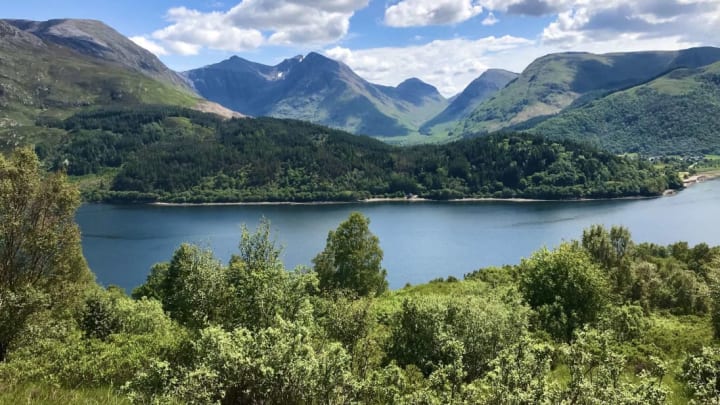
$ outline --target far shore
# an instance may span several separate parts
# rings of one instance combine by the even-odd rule
[[[547,202],[581,202],[627,200],[644,200],[676,195],[680,190],[667,190],[659,196],[636,196],[601,198],[553,199],[511,198],[481,197],[473,197],[444,200],[434,200],[415,196],[409,197],[374,197],[366,199],[351,201],[309,201],[305,202],[287,201],[238,202],[181,203],[165,202],[153,202],[147,204],[155,206],[187,207],[198,206],[262,206],[295,205],[299,206],[320,205],[336,205],[372,203],[416,203],[439,202],[460,203],[493,202],[528,203]],[[720,178],[720,171],[698,174],[683,180],[686,188],[696,184]]]
[[[619,200],[638,200],[658,198],[669,194],[654,196],[636,196],[605,198],[554,199],[507,198],[482,197],[453,199],[445,200],[436,200],[423,198],[385,197],[381,197],[352,201],[313,201],[303,202],[283,201],[271,202],[273,201],[257,202],[219,202],[195,203],[152,202],[147,204],[154,206],[184,207],[201,206],[278,206],[282,205],[291,206],[332,205],[361,204],[390,203],[430,203],[434,202],[449,203],[470,203],[493,202],[527,203],[550,202],[585,202]]]
[[[683,180],[683,184],[686,188],[696,184],[716,179],[720,177],[720,171],[708,171],[710,172],[701,173],[691,176]]]

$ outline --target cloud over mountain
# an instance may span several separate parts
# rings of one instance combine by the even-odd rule
[[[348,33],[351,18],[356,11],[367,6],[369,0],[341,0],[337,1],[325,0],[244,0],[225,12],[216,11],[204,12],[184,7],[171,8],[165,17],[171,24],[148,35],[135,37],[135,42],[155,50],[183,55],[195,55],[203,48],[235,52],[254,49],[264,45],[323,45],[339,40]]]

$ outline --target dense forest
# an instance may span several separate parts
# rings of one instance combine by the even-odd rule
[[[392,147],[375,140],[303,122],[268,118],[223,120],[211,115],[178,108],[157,107],[138,110],[103,110],[81,113],[63,121],[49,121],[42,124],[63,133],[37,145],[37,154],[54,169],[66,168],[68,174],[82,178],[84,196],[90,200],[137,202],[142,201],[191,202],[356,200],[372,197],[402,197],[409,195],[442,200],[470,197],[564,199],[659,195],[666,189],[683,187],[674,171],[658,171],[646,161],[619,157],[582,144],[566,141],[549,141],[537,136],[518,134],[499,134],[464,140],[444,145],[426,145],[407,148]]]
[[[74,213],[81,200],[63,172],[46,174],[31,151],[19,148],[9,160],[0,156],[0,403],[123,403],[388,404],[532,404],[536,403],[605,404],[717,403],[720,393],[720,249],[703,244],[692,247],[682,241],[666,247],[634,242],[627,228],[594,226],[584,231],[581,239],[538,251],[516,265],[477,270],[461,280],[450,278],[388,292],[382,261],[381,241],[369,231],[368,219],[356,212],[328,235],[326,247],[316,255],[311,268],[284,269],[268,222],[240,233],[237,253],[225,264],[201,247],[182,244],[168,261],[151,268],[146,282],[129,296],[119,288],[97,286],[83,258]]]

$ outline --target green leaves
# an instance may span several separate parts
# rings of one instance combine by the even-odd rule
[[[326,290],[341,289],[347,289],[353,291],[361,296],[379,295],[387,290],[386,270],[381,267],[383,253],[379,245],[379,239],[369,231],[369,220],[360,213],[354,211],[336,230],[329,232],[325,249],[312,260],[320,282],[320,287]]]
[[[700,353],[689,355],[683,365],[683,369],[682,378],[687,384],[693,398],[699,403],[716,404],[720,396],[720,349],[712,347],[704,347]]]
[[[557,339],[568,341],[572,338],[574,331],[586,324],[595,321],[609,298],[607,283],[601,271],[590,259],[586,252],[569,244],[563,244],[554,251],[543,249],[533,254],[531,258],[523,260],[520,266],[520,289],[528,304],[537,311],[540,326]]]
[[[3,330],[0,334],[0,361],[4,360],[9,344],[22,331],[29,316],[44,308],[64,309],[77,303],[81,290],[88,286],[92,278],[82,255],[79,230],[74,221],[75,211],[80,202],[78,190],[68,183],[63,173],[46,175],[33,152],[28,149],[17,149],[8,161],[0,154],[0,324]]]

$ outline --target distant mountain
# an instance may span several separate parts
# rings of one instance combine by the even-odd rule
[[[435,88],[417,79],[410,79],[395,87],[375,85],[361,78],[346,65],[316,53],[285,60],[276,66],[267,66],[236,57],[202,68],[189,71],[184,73],[199,94],[228,108],[250,115],[300,119],[357,133],[378,136],[400,136],[416,132],[419,127],[446,107],[447,102]]]
[[[166,67],[152,54],[102,23],[97,21],[64,19],[39,22],[20,20],[0,20],[0,149],[33,142],[34,138],[52,136],[52,130],[43,129],[42,121],[64,118],[80,110],[100,106],[122,106],[146,104],[184,106],[230,116],[233,112],[200,98],[183,78]]]
[[[573,139],[593,142],[613,152],[638,152],[648,155],[689,154],[720,154],[720,62],[699,68],[680,68],[644,84],[597,99],[582,107],[565,111],[536,125],[529,131],[557,138]]]
[[[502,89],[510,82],[516,79],[519,75],[515,73],[500,69],[490,69],[474,80],[459,94],[451,100],[447,108],[438,115],[423,125],[421,129],[422,133],[431,133],[437,131],[448,131],[457,121],[469,116],[476,107]]]
[[[639,85],[675,69],[682,68],[695,68],[707,65],[720,60],[720,49],[707,47],[677,51],[615,53],[600,55],[585,53],[564,53],[547,55],[538,59],[526,68],[518,78],[487,101],[478,106],[455,130],[467,134],[489,132],[520,123],[534,118],[556,114],[567,108],[577,107],[616,91]]]
[[[188,86],[185,80],[178,74],[166,67],[155,55],[139,46],[112,28],[99,21],[76,19],[58,19],[41,22],[24,20],[4,20],[8,23],[25,32],[33,35],[45,42],[74,50],[82,54],[121,65],[154,78],[163,80],[181,86]]]

